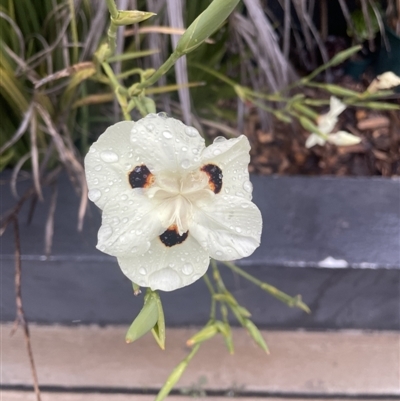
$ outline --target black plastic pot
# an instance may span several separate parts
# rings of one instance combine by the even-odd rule
[[[391,71],[400,76],[400,36],[395,33],[391,28],[385,25],[385,31],[388,43],[388,47],[382,45],[377,59],[376,66],[376,73],[379,74],[389,71]]]

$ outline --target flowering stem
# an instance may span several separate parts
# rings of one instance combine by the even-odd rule
[[[117,18],[119,13],[114,0],[106,0],[107,6],[109,10],[110,14],[112,18]]]
[[[178,381],[186,369],[189,363],[199,349],[201,344],[197,343],[193,348],[187,357],[178,364],[168,378],[156,397],[155,401],[160,401],[164,399],[170,392],[174,386]]]
[[[292,297],[285,293],[279,290],[275,287],[256,278],[243,270],[234,264],[230,262],[222,262],[233,271],[240,275],[246,279],[272,295],[276,298],[285,303],[291,307],[297,307],[303,310],[308,313],[311,312],[308,306],[304,303],[302,301],[300,296]]]
[[[215,293],[215,291],[209,278],[207,274],[206,273],[203,277],[203,279],[211,295],[211,305],[210,316],[210,320],[215,320],[216,310],[216,301],[214,297]]]

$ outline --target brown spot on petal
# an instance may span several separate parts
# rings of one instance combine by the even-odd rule
[[[180,244],[185,241],[188,236],[188,231],[179,236],[179,233],[176,225],[172,225],[162,234],[159,237],[161,241],[165,246],[170,247]]]
[[[139,165],[134,168],[129,174],[129,182],[132,188],[144,188],[148,187],[152,184],[154,180],[154,176],[153,175],[147,167],[147,166],[143,165]]]
[[[201,171],[205,172],[208,176],[210,189],[216,194],[217,194],[221,191],[222,185],[222,181],[223,177],[222,170],[217,166],[213,164],[207,164],[207,165],[202,166]]]

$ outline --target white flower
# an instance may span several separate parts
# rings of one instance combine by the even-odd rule
[[[339,131],[333,134],[332,132],[336,125],[338,120],[338,116],[346,109],[346,105],[337,98],[333,96],[330,99],[330,109],[328,113],[320,115],[318,119],[318,128],[321,133],[326,135],[326,139],[316,133],[312,133],[307,139],[305,144],[306,148],[310,148],[316,145],[320,145],[323,146],[327,141],[338,146],[347,146],[356,144],[360,142],[362,139],[345,131]]]
[[[220,137],[205,149],[204,140],[194,127],[185,126],[182,122],[160,113],[151,114],[136,122],[127,121],[118,123],[108,128],[91,147],[85,159],[85,166],[90,198],[103,212],[97,247],[101,251],[117,257],[121,269],[129,279],[140,286],[169,291],[191,284],[206,273],[210,256],[218,260],[233,260],[250,255],[259,246],[262,225],[261,212],[251,201],[252,186],[249,180],[248,168],[250,144],[244,135],[230,140]]]
[[[371,83],[367,89],[368,92],[373,93],[377,92],[378,90],[389,89],[400,85],[400,77],[390,71],[388,71],[376,77]]]

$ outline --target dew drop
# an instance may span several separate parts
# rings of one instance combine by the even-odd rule
[[[224,254],[220,251],[216,251],[216,255],[219,257],[223,255]]]
[[[197,155],[199,152],[199,150],[197,148],[193,148],[192,151],[193,154]]]
[[[141,235],[142,234],[142,230],[138,229],[136,231],[136,235]]]
[[[100,165],[96,165],[94,168],[95,171],[100,171],[102,168],[102,166]]]
[[[191,163],[190,162],[188,159],[186,159],[181,162],[181,167],[185,169],[189,168]]]
[[[158,115],[157,116],[165,119],[168,118],[168,114],[165,112],[160,112],[156,114]]]
[[[191,263],[187,263],[185,264],[184,264],[182,268],[182,272],[186,275],[190,275],[193,271],[193,265]]]
[[[173,136],[170,131],[163,131],[162,135],[167,139],[171,139]]]
[[[129,220],[128,218],[123,218],[122,223],[126,224]]]
[[[240,227],[235,227],[235,231],[238,233],[240,233],[242,231]]]
[[[221,154],[221,150],[220,149],[216,149],[213,151],[213,155],[216,156],[220,154]]]
[[[95,202],[100,199],[101,195],[101,191],[97,189],[93,189],[88,192],[88,198],[93,202]]]
[[[112,220],[112,224],[116,225],[119,224],[120,220],[118,217],[114,217]]]
[[[199,135],[199,134],[198,130],[193,127],[187,126],[186,128],[185,126],[185,131],[186,135],[188,135],[190,137],[195,137]]]
[[[253,186],[251,182],[249,181],[245,181],[243,184],[243,189],[247,192],[251,193],[253,188]]]
[[[213,142],[214,143],[221,143],[226,141],[226,138],[222,136],[219,136],[215,138]]]
[[[245,209],[249,207],[249,204],[247,203],[243,203],[242,202],[241,207]]]
[[[128,199],[128,196],[126,194],[123,194],[123,196],[122,194],[120,198],[123,202],[124,201]]]
[[[147,270],[143,267],[142,266],[139,270],[139,273],[142,275],[146,275],[147,274]]]
[[[185,152],[189,149],[188,148],[184,146],[180,149],[184,152]]]
[[[134,247],[131,248],[131,253],[136,253],[138,249],[135,245]]]
[[[115,152],[108,150],[101,152],[100,157],[104,162],[110,163],[114,163],[118,161],[119,159],[118,155]]]
[[[154,125],[153,124],[149,124],[148,123],[147,128],[149,131],[153,131],[154,129]]]
[[[181,278],[177,272],[172,269],[167,267],[163,269],[156,271],[149,276],[149,287],[154,290],[158,289],[166,291],[171,291],[180,287],[181,285]]]
[[[92,146],[89,150],[89,153],[95,153],[96,151],[97,150],[93,147]]]

